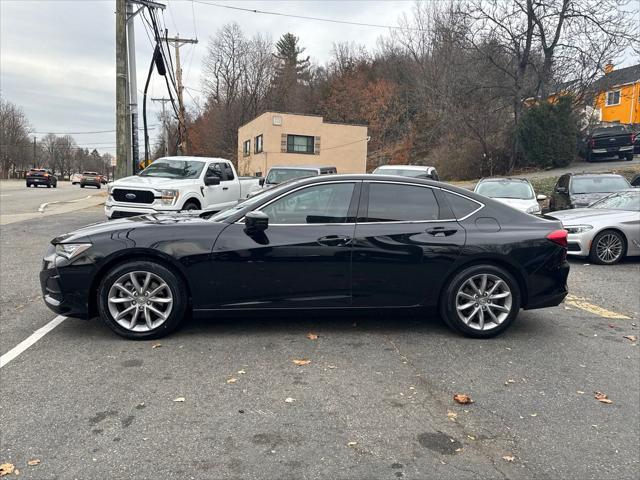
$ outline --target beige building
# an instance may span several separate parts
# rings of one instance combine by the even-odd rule
[[[333,166],[337,168],[338,173],[365,173],[367,152],[367,127],[363,126],[325,122],[321,116],[317,116],[274,112],[266,112],[238,129],[238,170],[241,175],[265,175],[272,166]]]

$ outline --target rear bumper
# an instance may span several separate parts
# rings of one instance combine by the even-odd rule
[[[591,151],[591,157],[602,157],[615,156],[619,154],[624,154],[633,153],[634,148],[633,144],[628,146],[615,147],[605,148],[596,148]]]
[[[550,307],[559,305],[568,294],[568,289],[567,282],[570,269],[570,265],[564,256],[564,252],[559,252],[557,256],[555,255],[549,258],[529,279],[528,297],[526,304],[522,306],[526,310]]]

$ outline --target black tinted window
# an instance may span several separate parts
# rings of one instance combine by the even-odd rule
[[[453,212],[456,219],[461,219],[468,215],[480,207],[479,204],[467,198],[454,194],[442,190],[450,207]]]
[[[396,184],[371,183],[369,187],[368,217],[363,221],[374,222],[437,220],[439,216],[439,208],[433,192],[430,188]]]
[[[226,176],[226,180],[232,180],[235,178],[234,175],[233,170],[230,164],[224,163],[223,166],[223,170]]]
[[[222,172],[221,164],[217,163],[216,163],[209,165],[206,175],[208,177],[217,177],[221,180],[223,179]]]

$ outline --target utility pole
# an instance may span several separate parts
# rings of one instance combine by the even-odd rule
[[[33,168],[37,168],[37,155],[36,136],[34,136],[33,139]]]
[[[139,165],[138,125],[137,87],[135,44],[134,15],[135,17],[133,2],[127,1],[126,5],[127,17],[127,35],[128,57],[129,91],[129,113],[131,133],[131,173],[135,175],[138,171]]]
[[[166,116],[165,105],[166,103],[172,100],[162,97],[164,98],[150,98],[154,102],[161,102],[162,106],[162,115],[164,131],[164,152],[165,156],[169,156],[168,147],[169,141],[168,128],[168,124]]]
[[[127,159],[130,148],[130,137],[127,136],[127,126],[128,122],[127,111],[127,54],[126,21],[126,0],[116,0],[116,112],[116,139],[117,143],[116,152],[116,158],[117,162],[116,166],[115,175],[116,179],[127,176]]]
[[[175,50],[176,71],[175,73],[177,85],[177,89],[179,121],[179,137],[181,141],[179,145],[179,154],[188,154],[189,150],[186,125],[186,118],[183,98],[182,71],[180,60],[180,47],[185,44],[198,44],[198,39],[181,39],[178,34],[173,39],[169,39],[168,43],[174,46]]]

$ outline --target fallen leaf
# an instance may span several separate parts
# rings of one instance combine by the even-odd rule
[[[506,455],[502,457],[502,459],[508,462],[512,462],[516,459],[515,458],[514,456]]]
[[[178,397],[173,400],[175,402],[185,402],[185,398],[183,397]]]
[[[152,349],[154,349],[162,347],[162,344],[160,343],[156,343],[152,345]]]
[[[328,365],[328,368],[331,369],[335,369],[338,367],[334,365]]]
[[[627,339],[632,342],[636,342],[638,339],[639,338],[635,335],[625,335],[623,338]]]
[[[516,381],[512,379],[509,379],[505,381],[505,385],[516,383]]]
[[[293,363],[299,366],[301,366],[306,365],[311,363],[311,360],[307,359],[295,359],[294,358]]]
[[[605,404],[611,404],[613,403],[604,392],[595,391],[594,394],[594,398],[598,401]]]
[[[347,446],[352,447],[357,445],[357,442],[353,441],[351,441],[347,443]]]
[[[612,324],[607,325],[610,327],[608,328],[615,328],[615,326],[616,325]]]
[[[457,413],[452,411],[447,411],[447,416],[451,421],[455,421],[457,417]]]
[[[460,452],[464,449],[462,448],[459,448],[455,449],[455,452]]]
[[[586,392],[579,390],[577,390],[576,393],[580,394],[584,394]]]
[[[18,476],[20,475],[20,470],[16,468],[14,472],[15,475]]]
[[[286,402],[284,403],[294,403],[295,401],[295,399],[291,397],[287,397],[284,401]]]
[[[320,337],[318,335],[312,332],[310,332],[305,336],[310,340],[316,340]]]
[[[31,466],[35,466],[40,464],[42,462],[38,459],[32,459],[28,461],[27,460],[27,465]]]
[[[470,404],[475,402],[471,399],[471,397],[466,394],[455,394],[453,397],[454,401],[455,401],[460,404]]]
[[[529,415],[532,417],[537,417],[537,413],[533,413]]]
[[[3,463],[5,464],[0,464],[0,476],[3,476],[8,475],[14,472],[15,467],[13,464],[9,463]]]
[[[229,384],[234,384],[238,381],[237,380],[236,378],[230,378],[226,380],[226,383]]]
[[[240,370],[236,373],[241,374],[246,374],[246,371],[244,370]]]

